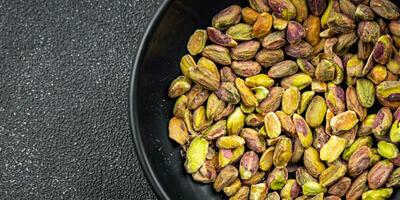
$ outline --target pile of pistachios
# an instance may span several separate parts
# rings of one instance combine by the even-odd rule
[[[212,19],[212,26],[194,31],[187,43],[188,54],[183,56],[180,63],[182,75],[173,80],[169,88],[168,96],[176,100],[173,110],[173,116],[169,122],[169,138],[181,144],[181,153],[186,160],[184,166],[195,182],[212,183],[215,190],[223,193],[231,199],[272,200],[286,199],[311,200],[381,200],[390,198],[394,187],[400,187],[400,157],[398,146],[400,139],[400,53],[400,9],[390,0],[322,0],[249,0],[249,8],[232,5],[217,13]]]

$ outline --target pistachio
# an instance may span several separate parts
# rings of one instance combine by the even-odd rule
[[[175,117],[174,117],[170,119],[169,124],[169,138],[173,140],[182,145],[185,143],[188,136],[188,132],[184,122],[183,120]]]
[[[293,151],[291,161],[291,163],[298,163],[303,157],[304,152],[304,148],[301,143],[297,135],[292,138],[293,147]]]
[[[225,102],[221,100],[213,93],[209,96],[209,97],[207,101],[206,113],[207,119],[208,119],[212,120],[216,118],[218,114],[222,112],[225,107]]]
[[[250,193],[249,200],[263,200],[265,199],[268,192],[268,188],[266,183],[258,183],[260,184],[251,185],[250,189]]]
[[[232,61],[231,66],[232,70],[234,71],[236,75],[240,76],[245,77],[253,76],[259,74],[261,70],[261,65],[258,63],[254,61],[249,60],[247,61]]]
[[[218,97],[222,100],[228,103],[235,104],[236,104],[240,102],[240,95],[233,83],[227,82],[223,82],[215,93],[217,97]]]
[[[229,198],[229,200],[239,200],[248,199],[249,193],[250,190],[248,186],[242,186],[238,191],[236,194]]]
[[[180,76],[173,80],[169,88],[168,92],[168,96],[171,98],[175,98],[179,97],[184,94],[188,91],[190,90],[191,86],[190,80],[184,76]]]
[[[300,102],[301,95],[297,87],[290,86],[292,87],[287,88],[283,94],[282,99],[282,111],[287,114],[291,116],[297,109]]]
[[[331,119],[336,115],[328,108],[326,113],[325,120],[326,124],[325,122],[325,132],[330,135],[332,134],[332,128],[330,124]]]
[[[219,12],[219,13],[212,18],[212,26],[215,28],[222,30],[227,28],[232,25],[239,23],[241,18],[241,12],[242,10],[240,6],[236,5],[232,5],[228,7]]]
[[[296,15],[295,20],[300,23],[301,23],[307,18],[308,14],[308,9],[306,0],[291,0],[296,9]]]
[[[375,121],[376,115],[377,114],[370,114],[372,115],[368,115],[362,123],[358,131],[357,135],[362,136],[368,135],[372,133],[372,128]]]
[[[397,75],[400,74],[400,57],[399,53],[394,53],[394,55],[392,59],[389,59],[389,60],[386,66],[388,70],[392,73]]]
[[[213,185],[214,189],[218,192],[222,191],[224,187],[231,185],[238,177],[238,170],[234,167],[235,166],[229,165],[225,167],[224,167],[218,175],[215,180]]]
[[[330,29],[332,31],[338,33],[347,33],[352,32],[355,28],[356,26],[353,20],[345,15],[340,13],[335,12],[330,15],[327,21],[327,25]]]
[[[341,197],[343,197],[349,189],[351,185],[351,179],[347,177],[342,177],[344,178],[339,179],[336,183],[331,186],[328,191],[328,194],[334,195],[340,198]]]
[[[268,2],[265,0],[249,0],[249,3],[251,7],[252,8],[258,12],[262,13],[263,12],[270,12],[271,8],[269,6]]]
[[[400,106],[400,82],[398,81],[383,81],[383,82],[379,84],[376,88],[376,95],[381,104],[382,104],[389,107],[394,109]]]
[[[192,113],[191,113],[189,109],[185,109],[187,110],[185,111],[183,119],[186,127],[187,129],[190,134],[190,135],[194,135],[195,136],[199,134],[194,130],[193,125]]]
[[[320,38],[319,33],[320,35],[321,29],[320,22],[320,18],[314,15],[310,15],[304,22],[304,26],[306,35],[306,41],[312,45],[313,46],[314,46],[319,42]]]
[[[284,168],[275,168],[268,174],[267,181],[268,187],[273,190],[279,190],[283,188],[287,181],[288,177],[288,173],[287,168],[283,167]]]
[[[399,187],[400,185],[400,168],[396,168],[398,169],[395,169],[389,177],[389,178],[386,183],[386,186],[389,187]]]
[[[295,21],[289,21],[286,32],[286,36],[287,40],[290,44],[294,44],[299,43],[302,39],[302,38],[306,36],[306,32],[304,27],[299,23]]]
[[[240,161],[239,172],[241,179],[246,180],[248,179],[256,173],[259,167],[259,160],[258,156],[255,152],[251,151],[244,153]]]
[[[286,46],[286,36],[284,31],[276,31],[271,33],[270,33],[263,38],[262,41],[262,45],[265,49],[272,50],[276,50],[282,48],[285,44]]]
[[[308,61],[304,59],[300,58],[299,57],[296,61],[297,65],[298,65],[302,72],[310,76],[314,76],[315,72],[315,67]]]
[[[394,166],[399,167],[400,167],[400,155],[395,158],[390,160],[393,162]],[[378,155],[379,157],[379,154]]]
[[[229,50],[227,48],[217,45],[212,45],[207,45],[204,49],[201,55],[215,62],[222,65],[227,65],[231,64],[231,58],[229,54]]]
[[[327,90],[327,86],[326,82],[324,82],[313,80],[311,84],[311,90],[314,92],[319,93],[323,93],[327,92],[328,88]]]
[[[360,37],[361,41],[366,42],[376,42],[378,39],[380,35],[380,29],[378,23],[374,21],[363,21],[359,23],[358,26],[357,32]],[[362,5],[364,4],[361,4],[358,6]]]
[[[325,98],[327,106],[334,114],[339,114],[344,112],[345,110],[345,93],[342,88],[338,85],[333,84],[335,83],[329,82],[327,86],[328,87],[328,91],[329,92],[325,93]]]
[[[297,111],[298,114],[302,114],[307,108],[310,102],[313,98],[315,94],[315,92],[313,91],[305,91],[307,92],[303,92],[301,96],[301,100],[298,108]]]
[[[389,35],[383,35],[379,37],[373,49],[372,54],[373,59],[378,63],[383,65],[387,63],[392,54],[392,44],[391,39]]]
[[[367,114],[367,109],[362,106],[358,99],[356,91],[357,90],[353,87],[351,86],[347,88],[346,93],[346,103],[348,110],[355,111],[358,116],[360,120],[364,120],[366,118]]]
[[[240,179],[236,179],[233,183],[223,188],[224,193],[229,197],[234,195],[241,187],[241,183]]]
[[[268,72],[268,76],[274,78],[280,78],[288,76],[295,74],[298,70],[298,66],[297,66],[296,62],[290,60],[287,60],[280,62],[272,66]]]
[[[273,193],[268,193],[265,199],[266,200],[280,200],[280,197],[278,192],[271,192]]]
[[[259,168],[264,171],[268,171],[272,167],[273,163],[273,159],[274,151],[275,147],[270,147],[264,151],[260,158],[259,163]]]
[[[261,153],[265,151],[266,149],[266,144],[264,138],[259,135],[259,134],[256,130],[249,128],[245,128],[241,130],[240,136],[244,138],[246,142],[247,147],[251,150],[256,152],[257,153]]]
[[[382,160],[384,161],[380,161],[373,166],[370,170],[368,174],[368,184],[369,188],[374,190],[375,189],[379,188],[385,184],[394,168],[393,163],[392,163],[388,160]]]
[[[189,74],[189,69],[194,66],[196,65],[196,64],[192,56],[188,54],[187,54],[183,56],[180,61],[180,69],[181,71],[184,76],[189,77],[188,72]]]
[[[265,128],[266,131],[269,138],[275,138],[279,136],[281,132],[281,125],[278,117],[274,112],[271,112],[267,113],[264,120]]]
[[[191,55],[196,55],[202,52],[204,48],[208,37],[207,38],[207,33],[206,31],[201,29],[197,29],[190,37],[190,38],[187,44],[187,49]]]
[[[245,149],[244,145],[242,145],[232,150],[232,156],[229,163],[231,164],[236,162],[241,158],[244,153]]]
[[[347,75],[351,77],[361,77],[362,75],[362,71],[364,64],[363,60],[359,59],[358,55],[354,55],[350,57],[350,58],[347,62],[346,67]]]
[[[390,20],[399,18],[400,14],[400,10],[399,9],[396,5],[389,0],[370,0],[370,6],[376,14],[386,19],[388,19]]]
[[[264,122],[264,116],[260,114],[257,114],[253,113],[251,114],[246,116],[245,120],[245,124],[248,126],[255,127],[259,127],[263,126]]]
[[[358,122],[359,121],[354,111],[347,111],[337,115],[330,120],[330,124],[332,128],[333,133],[335,134],[339,134],[344,131],[349,130],[355,126]]]
[[[324,197],[323,200],[341,200],[341,198],[337,196],[332,195],[330,196]]]
[[[316,79],[320,81],[330,81],[334,79],[336,67],[337,64],[334,61],[326,59],[324,59],[317,65],[316,69],[315,74]]]
[[[204,163],[205,162],[208,149],[208,144],[207,140],[206,140],[200,136],[197,136],[191,143],[186,153],[186,158],[185,167],[187,172],[190,173],[195,173]]]
[[[311,76],[308,75],[303,73],[299,73],[283,78],[281,82],[282,87],[283,87],[286,89],[292,86],[296,87],[300,90],[304,89],[306,87],[312,83],[312,79]]]
[[[373,44],[371,43],[366,43],[361,40],[358,40],[357,46],[358,48],[358,52],[357,54],[360,59],[364,60],[368,59],[368,58],[371,53],[373,48]]]
[[[288,133],[292,136],[295,136],[296,132],[295,126],[293,121],[290,116],[285,113],[282,111],[276,111],[275,113],[280,121],[281,127],[284,131]]]
[[[238,135],[243,127],[244,127],[244,123],[245,117],[244,113],[242,112],[240,108],[236,108],[232,114],[230,115],[229,116],[227,120],[227,131],[229,135]]]
[[[368,168],[371,162],[371,154],[372,154],[369,147],[367,146],[361,146],[363,147],[359,147],[352,155],[349,160],[348,169],[349,167],[349,175],[352,177],[358,176]]]
[[[258,113],[266,113],[275,111],[279,106],[280,106],[282,97],[285,90],[283,88],[279,87],[272,87],[268,95],[259,105],[256,109]]]
[[[331,136],[327,143],[321,148],[320,155],[320,159],[324,161],[331,162],[335,161],[338,158],[345,148],[346,144],[346,140],[341,138],[334,135],[332,136]]]
[[[274,80],[265,74],[259,74],[257,75],[248,77],[245,79],[245,83],[248,87],[252,88],[260,86],[268,88],[274,85]]]
[[[175,117],[180,119],[184,117],[184,114],[187,108],[188,100],[187,96],[185,95],[181,95],[176,101],[174,105],[173,112],[173,113]]]
[[[368,190],[367,181],[367,177],[368,173],[366,172],[364,172],[355,179],[352,183],[349,189],[346,194],[346,200],[356,200],[360,198],[361,198],[363,192],[367,190]]]
[[[198,171],[193,174],[192,175],[193,179],[198,182],[203,183],[210,183],[214,181],[217,175],[217,173],[214,166],[211,162],[207,160],[200,168]]]
[[[327,22],[330,16],[334,14],[333,10],[333,6],[334,2],[333,0],[329,0],[329,2],[326,9],[325,10],[321,18],[321,24],[322,28],[326,29],[327,27]]]
[[[242,9],[242,17],[244,22],[248,24],[253,25],[257,19],[257,18],[259,14],[257,11],[252,8],[248,7],[246,7]],[[269,9],[269,6],[270,5],[266,4],[268,7]],[[266,11],[262,11],[260,12],[264,12]],[[262,1],[264,0],[260,0]]]
[[[319,177],[319,182],[323,187],[327,187],[333,185],[333,184],[344,176],[347,170],[346,166],[342,165],[332,165],[323,171]]]
[[[330,137],[330,135],[326,133],[323,126],[320,126],[315,128],[315,138],[313,142],[313,147],[320,151],[323,146],[327,143]]]
[[[295,179],[288,179],[284,187],[282,189],[280,193],[283,200],[284,199],[294,199],[299,195],[301,190],[301,186],[299,185],[298,184]]]
[[[213,27],[208,27],[207,30],[208,39],[214,43],[222,46],[229,47],[236,47],[238,44],[231,36],[224,34],[219,30]]]
[[[340,9],[342,12],[344,14],[354,20],[355,18],[356,5],[355,5],[349,0],[339,0],[339,3]]]
[[[378,144],[378,149],[377,149],[379,154],[383,157],[388,159],[392,159],[396,158],[399,154],[399,151],[396,145],[395,144],[384,141],[380,141]]]
[[[310,126],[315,128],[321,125],[324,119],[327,108],[324,98],[318,95],[316,97],[315,95],[308,106],[305,117],[306,121],[308,124]]]
[[[358,127],[358,125],[355,125],[353,128],[347,131],[344,131],[344,133],[338,136],[341,138],[346,140],[346,144],[345,146],[346,148],[350,146],[351,146],[351,145],[354,141],[357,135]]]
[[[322,15],[327,5],[326,6],[326,1],[324,0],[307,0],[307,1],[310,11],[311,14],[318,16]]]
[[[208,140],[214,140],[220,137],[225,135],[226,133],[226,120],[220,120],[211,126],[206,130],[205,135]]]
[[[278,16],[283,18],[284,20],[288,20],[293,19],[296,15],[296,8],[290,0],[268,0],[268,2],[273,12],[275,12]]]
[[[373,20],[375,16],[374,13],[374,11],[368,6],[364,4],[359,4],[356,9],[355,12],[355,16],[362,20]]]
[[[226,35],[230,37],[234,40],[239,41],[248,41],[252,39],[252,29],[253,27],[251,25],[243,23],[239,23],[230,27],[226,30]],[[238,46],[236,45],[232,41],[232,40],[227,39],[231,42],[231,46]],[[215,43],[214,40],[213,42]],[[211,38],[210,39],[211,41]]]
[[[363,193],[362,195],[362,199],[365,200],[383,200],[388,198],[392,195],[393,191],[393,189],[391,188],[380,188],[382,189],[370,190],[368,191]]]
[[[306,183],[309,182],[317,182],[317,179],[316,179],[308,173],[308,172],[305,168],[301,167],[296,170],[296,180],[299,185],[302,186]]]
[[[241,146],[241,145],[245,144],[245,140],[241,137],[236,135],[231,135],[229,136],[223,136],[218,139],[216,143],[218,147],[228,149],[233,149]]]
[[[320,194],[318,193],[323,193],[327,192],[327,188],[324,187],[320,184],[316,182],[312,181],[305,183],[302,187],[302,191],[304,195],[310,196],[314,196]]]
[[[275,148],[273,158],[274,165],[277,167],[286,167],[288,163],[291,159],[292,155],[292,144],[290,139],[285,137],[281,137],[278,141],[278,142]]]
[[[233,155],[233,153],[231,149],[224,149],[222,147],[218,153],[218,165],[221,169],[222,168],[226,166],[231,162]]]
[[[304,158],[303,156],[304,164],[304,165],[307,170],[313,177],[318,178],[322,172],[326,169],[324,164],[320,159],[320,157],[318,151],[312,147],[308,147],[304,152]]]
[[[369,136],[364,136],[357,138],[351,146],[344,150],[343,155],[342,153],[342,158],[345,160],[349,160],[354,153],[359,149],[364,146],[371,147],[372,145],[372,138]]]
[[[252,33],[252,37],[255,38],[261,38],[267,35],[270,31],[272,27],[272,15],[266,12],[259,14],[253,26]]]
[[[300,42],[295,44],[291,44],[285,47],[284,50],[286,54],[292,57],[297,58],[305,58],[309,56],[313,50],[313,48],[309,43],[302,41]]]
[[[377,136],[381,136],[386,135],[386,134],[389,130],[392,123],[393,117],[391,112],[389,108],[388,107],[384,107],[380,109],[377,114],[372,128],[372,132]]]
[[[264,100],[268,95],[269,94],[269,90],[266,88],[262,86],[257,86],[259,87],[255,87],[251,89],[253,91],[256,98],[258,102],[260,102]]]
[[[381,160],[381,157],[376,148],[371,148],[372,155],[371,158],[371,163],[370,167],[371,166],[375,164]]]
[[[391,142],[400,142],[400,124],[399,126],[400,118],[400,109],[398,108],[393,115],[394,119],[392,120],[394,121],[391,127],[390,132],[390,138]]]
[[[396,20],[391,20],[388,27],[389,27],[390,32],[395,36],[399,37],[400,35],[400,20],[398,19]]]
[[[372,68],[370,72],[367,74],[367,78],[371,81],[376,85],[380,84],[382,82],[386,79],[387,73],[388,75],[387,71],[385,67],[381,65],[376,65],[376,66]],[[391,63],[391,60],[390,60],[387,65],[389,69],[389,63]]]
[[[252,177],[246,180],[243,180],[243,184],[249,186],[259,183],[263,181],[264,181],[265,177],[265,172],[261,171],[257,171]]]
[[[293,113],[293,121],[295,125],[297,134],[303,147],[306,148],[310,147],[312,145],[313,139],[312,133],[310,128],[302,116],[295,113],[294,115]]]
[[[252,92],[246,85],[244,80],[237,77],[235,83],[241,97],[241,101],[247,106],[257,106],[258,104],[258,102],[256,98]]]
[[[355,31],[351,31],[351,32],[339,35],[338,40],[338,41],[336,44],[334,49],[336,53],[340,56],[344,55],[352,45],[356,43],[358,39],[358,37]]]
[[[233,60],[249,60],[254,58],[257,52],[260,47],[260,42],[256,41],[248,41],[240,44],[236,47],[232,48],[230,54]]]
[[[269,67],[283,60],[284,58],[284,54],[282,50],[281,49],[273,50],[263,49],[257,53],[255,58],[257,62],[264,66],[265,67]]]
[[[208,120],[206,116],[206,110],[204,106],[200,106],[200,107],[196,109],[193,113],[193,127],[195,131],[202,131],[209,127],[212,123],[212,120]]]

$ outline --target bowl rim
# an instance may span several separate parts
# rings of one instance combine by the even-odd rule
[[[143,59],[144,53],[146,51],[148,42],[149,42],[154,30],[157,26],[161,18],[172,1],[173,0],[164,0],[154,15],[147,27],[141,39],[141,41],[136,53],[136,56],[131,64],[132,68],[130,77],[129,96],[129,123],[131,135],[131,139],[133,140],[134,146],[135,151],[142,169],[146,177],[157,197],[161,199],[169,200],[170,198],[165,191],[156,177],[154,171],[150,166],[149,161],[144,149],[140,134],[140,130],[137,115],[138,117],[137,108],[137,102],[135,101],[137,96],[137,74],[138,68]]]

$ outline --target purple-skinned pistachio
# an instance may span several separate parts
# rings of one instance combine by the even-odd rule
[[[303,39],[302,38],[306,36],[305,28],[299,23],[295,21],[289,21],[286,32],[286,36],[287,40],[290,44],[294,44],[299,42]]]
[[[213,27],[208,27],[207,30],[207,34],[209,39],[214,43],[222,46],[229,47],[235,47],[239,44],[234,40],[233,41],[232,37],[223,33],[219,30]]]

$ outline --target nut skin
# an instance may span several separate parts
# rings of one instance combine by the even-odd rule
[[[273,190],[279,190],[283,188],[287,181],[288,177],[288,172],[287,168],[275,168],[268,174],[267,181],[268,187]]]
[[[286,36],[287,40],[290,44],[294,44],[298,43],[306,36],[306,32],[304,27],[299,23],[295,21],[289,21],[286,32]]]
[[[304,59],[300,58],[299,58],[295,60],[297,61],[296,62],[302,72],[310,76],[314,76],[315,74],[315,67],[308,61]]]
[[[238,41],[248,41],[252,39],[252,31],[253,27],[251,25],[243,23],[238,23],[238,24],[231,26],[226,30],[225,34],[233,39],[233,40]],[[237,42],[236,44],[232,41],[230,40],[231,42],[229,46],[237,46]]]
[[[226,120],[221,120],[217,122],[209,127],[205,132],[206,139],[210,140],[214,140],[219,138],[220,137],[225,135],[226,133]]]
[[[300,23],[301,23],[307,18],[308,14],[308,10],[307,1],[305,0],[291,0],[296,9],[296,15],[295,20]]]
[[[240,135],[245,139],[247,147],[251,150],[257,153],[261,153],[265,151],[266,149],[266,145],[264,137],[261,137],[257,131],[253,129],[249,128],[244,128],[243,130],[242,128]]]
[[[392,163],[388,160],[384,160],[377,163],[372,167],[368,173],[368,184],[369,188],[374,190],[375,189],[379,188],[385,184],[394,168],[393,163]]]
[[[267,134],[269,138],[277,138],[281,133],[281,124],[277,115],[273,112],[270,112],[266,114],[264,119],[265,129]]]
[[[309,104],[306,112],[305,119],[309,126],[314,128],[319,127],[322,123],[324,119],[327,108],[324,98],[318,95],[316,97],[315,95]]]
[[[326,169],[324,164],[320,159],[320,157],[318,151],[312,147],[308,147],[304,152],[303,161],[304,161],[304,165],[307,170],[313,177],[318,178],[322,172]]]
[[[314,46],[320,41],[320,37],[319,35],[321,31],[320,18],[314,15],[310,15],[304,22],[303,27],[304,25],[306,36],[306,41],[312,45],[313,46]]]
[[[236,5],[232,5],[228,7],[219,12],[219,13],[212,18],[212,26],[220,30],[223,30],[227,28],[232,25],[239,23],[241,18],[241,14],[242,10],[240,6]]]
[[[265,36],[261,41],[264,48],[270,50],[276,50],[281,48],[287,44],[286,37],[286,35],[284,31],[274,31],[276,32],[272,32]]]
[[[275,148],[273,156],[273,162],[276,167],[286,167],[292,157],[292,143],[290,139],[286,137],[281,137],[278,141],[278,142]]]
[[[269,67],[277,63],[281,62],[284,58],[284,53],[281,49],[273,50],[263,49],[257,53],[255,58],[258,63],[265,67]]]
[[[368,172],[364,172],[355,179],[354,180],[351,185],[349,189],[346,194],[346,200],[355,200],[359,199],[364,191],[368,190],[367,182],[367,178]]]
[[[349,0],[339,0],[339,3],[340,9],[342,12],[344,14],[354,20],[355,18],[356,5],[355,5]]]
[[[258,12],[252,8],[248,7],[246,7],[242,9],[242,15],[243,21],[247,24],[253,25],[257,19],[257,18],[259,14],[259,12]],[[262,12],[264,12],[263,10]]]
[[[267,1],[268,0],[249,0],[250,7],[260,13],[265,12],[270,12],[271,10],[271,9]]]
[[[342,56],[347,53],[348,49],[354,44],[357,42],[358,38],[358,37],[355,31],[351,31],[351,32],[339,35],[337,44],[335,46],[334,51],[340,56]],[[328,28],[327,30],[329,30]]]
[[[268,95],[259,105],[256,109],[258,113],[263,113],[265,114],[270,112],[274,112],[280,106],[283,94],[285,90],[281,87],[272,87]]]
[[[291,117],[282,111],[276,111],[275,113],[280,121],[281,127],[287,134],[288,132],[290,136],[295,136],[296,134],[295,124],[294,123]]]
[[[328,194],[334,195],[338,197],[343,197],[349,189],[351,185],[351,179],[347,177],[343,177],[330,187],[328,191]]]
[[[295,135],[292,139],[293,147],[293,151],[291,161],[291,163],[296,163],[300,162],[300,161],[303,157],[304,152],[304,148],[301,143],[298,137],[296,136]]]
[[[188,173],[194,173],[198,170],[199,170],[206,160],[206,156],[208,151],[208,147],[209,145],[206,139],[202,138],[201,136],[197,136],[191,143],[188,149],[187,150],[186,155],[185,168]]]
[[[258,156],[255,152],[251,151],[247,151],[249,152],[244,153],[240,161],[239,169],[239,173],[242,180],[246,180],[252,177],[257,171],[259,167],[259,160]]]
[[[214,43],[218,45],[224,46],[227,47],[236,47],[238,44],[232,37],[223,33],[219,30],[213,27],[208,27],[207,30],[208,39]]]
[[[359,175],[366,170],[369,166],[371,162],[371,152],[369,147],[367,146],[363,146],[357,149],[352,155],[349,160],[348,169],[349,167],[349,174],[351,177],[355,177]]]
[[[294,113],[292,118],[296,128],[297,136],[298,136],[301,143],[304,148],[309,148],[312,144],[313,140],[313,136],[310,128],[302,116],[296,113]]]
[[[238,104],[240,101],[240,96],[239,92],[236,88],[234,84],[230,82],[223,82],[215,93],[217,97],[224,101],[228,103],[234,104]]]
[[[326,133],[323,126],[320,126],[315,128],[315,138],[313,143],[313,147],[320,151],[325,144],[329,141],[330,135]]]
[[[232,61],[231,66],[232,70],[234,71],[236,75],[243,77],[248,77],[253,76],[259,74],[262,68],[260,64],[256,62],[251,60],[246,60],[248,61]]]
[[[380,35],[380,28],[377,22],[373,21],[363,21],[359,23],[357,28],[357,32],[360,37],[360,40],[363,42],[376,42],[378,39]]]
[[[201,29],[197,29],[190,37],[190,38],[187,44],[187,49],[191,55],[195,55],[200,54],[203,50],[205,46],[208,36],[206,31]]]
[[[327,106],[333,113],[337,115],[343,113],[345,110],[345,93],[341,86],[335,84],[331,82],[330,81],[327,85],[328,91],[329,92],[325,93],[325,98]]]
[[[387,107],[382,107],[378,112],[375,119],[372,129],[372,132],[377,136],[382,136],[386,135],[389,130],[393,120],[393,116],[389,108]]]
[[[361,104],[358,99],[357,95],[356,90],[354,87],[350,86],[346,89],[346,101],[347,109],[353,111],[357,114],[360,121],[362,121],[366,118],[367,114],[367,109],[361,105]]]
[[[226,67],[222,67],[220,70],[221,82],[224,83],[222,82],[227,82],[234,83],[236,78],[237,78],[237,77],[233,71],[230,67],[224,66]]]
[[[400,35],[400,20],[398,19],[396,20],[391,20],[388,26],[391,33],[395,36],[399,37]]]
[[[259,127],[263,126],[264,121],[262,120],[264,120],[264,116],[260,114],[257,114],[253,113],[251,114],[246,116],[245,120],[245,124],[248,126],[255,127]]]
[[[213,184],[214,189],[218,192],[222,191],[224,187],[225,187],[232,184],[238,177],[238,171],[234,166],[230,165],[229,165],[225,167],[224,167],[218,175],[215,180]]]
[[[260,47],[260,42],[256,41],[248,41],[240,44],[236,47],[232,48],[230,54],[233,60],[241,60],[241,61],[253,59],[255,56],[257,52]]]
[[[281,78],[295,74],[298,70],[299,69],[297,63],[293,61],[289,60],[285,60],[283,61],[278,63],[272,66],[268,72],[268,76],[272,78]]]
[[[345,160],[349,160],[355,152],[359,149],[364,146],[366,146],[370,148],[372,147],[372,137],[368,136],[360,136],[362,137],[358,137],[351,145],[351,146],[344,150],[343,155],[342,153],[342,158]]]
[[[196,181],[202,183],[213,183],[217,175],[216,169],[211,161],[207,160],[196,173],[192,174],[192,178]]]
[[[400,11],[398,7],[393,3],[389,0],[370,0],[369,6],[370,4],[370,6],[376,14],[386,19],[390,20],[399,18],[400,14]]]
[[[252,92],[246,85],[244,80],[239,78],[236,78],[235,84],[237,89],[238,89],[239,93],[240,94],[242,103],[243,103],[247,106],[252,107],[258,106],[258,102],[256,98]]]
[[[285,47],[284,50],[286,54],[292,57],[297,58],[306,58],[310,55],[313,50],[313,47],[308,43],[304,41],[302,41],[300,42],[295,44],[291,44]]]
[[[324,0],[307,0],[307,1],[309,8],[310,13],[314,15],[318,16],[322,15],[327,5],[326,6],[326,1]]]
[[[367,20],[365,21],[372,20],[373,20],[375,16],[374,11],[368,6],[364,4],[359,4],[356,9],[355,12],[355,16],[362,20]]]
[[[329,16],[327,21],[327,25],[332,32],[339,33],[348,33],[354,31],[354,30],[356,26],[354,20],[350,18],[343,14],[335,12],[336,13],[331,13],[333,14]]]
[[[358,47],[358,51],[357,54],[360,59],[364,60],[368,59],[368,58],[371,53],[373,49],[373,44],[371,43],[366,43],[361,41],[363,40],[358,40],[357,47]]]
[[[386,64],[391,56],[392,55],[392,51],[393,45],[391,41],[391,37],[388,35],[383,35],[379,37],[373,49],[372,54],[373,59],[378,63],[382,65]]]
[[[294,18],[296,15],[296,8],[290,0],[268,0],[268,2],[273,12],[278,16],[285,20],[289,20]]]

